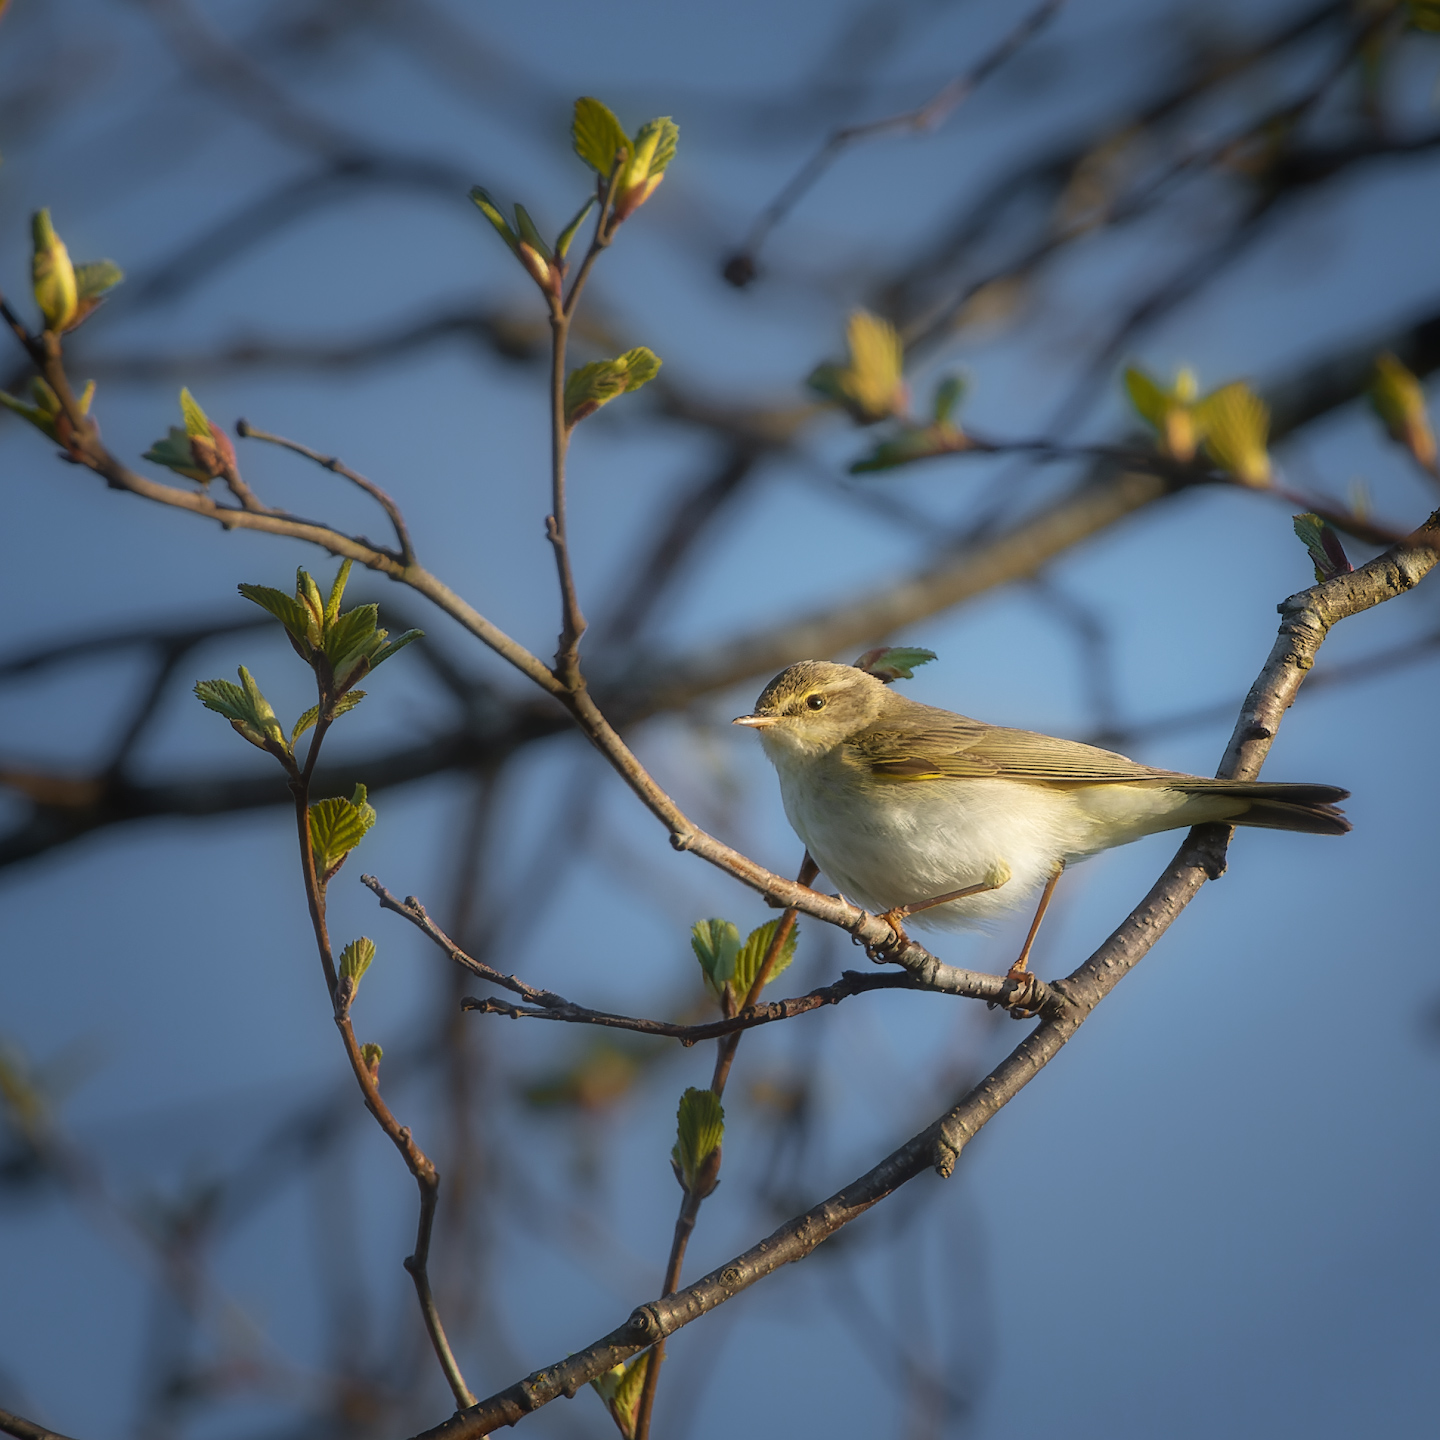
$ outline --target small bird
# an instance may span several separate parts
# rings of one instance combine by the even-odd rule
[[[761,692],[754,711],[732,722],[757,729],[765,752],[777,769],[787,818],[815,861],[846,897],[880,914],[904,940],[902,921],[912,916],[923,927],[960,928],[996,917],[1044,886],[1030,934],[1009,975],[1021,976],[1059,874],[1072,862],[1159,831],[1211,822],[1336,835],[1352,828],[1334,804],[1349,793],[1334,786],[1211,779],[1149,767],[1097,747],[1026,731],[995,726],[905,698],[863,668],[806,660],[784,670]]]

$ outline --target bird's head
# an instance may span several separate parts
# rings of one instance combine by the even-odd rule
[[[816,754],[828,751],[876,721],[891,698],[884,684],[874,676],[851,666],[819,661],[803,661],[789,667],[774,678],[762,692],[752,713],[738,717],[731,723],[756,728],[770,756]]]

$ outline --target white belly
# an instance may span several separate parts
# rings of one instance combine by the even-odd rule
[[[983,922],[1018,906],[1050,878],[1058,861],[1068,863],[1156,831],[1226,818],[1243,810],[1246,804],[1223,796],[1198,797],[1175,790],[1115,784],[1060,788],[996,778],[888,783],[870,787],[862,801],[844,781],[828,779],[821,765],[791,765],[776,757],[786,815],[818,865],[846,897],[878,912],[984,882],[1003,862],[1012,878],[1000,888],[918,913],[907,923],[923,928],[961,928]]]

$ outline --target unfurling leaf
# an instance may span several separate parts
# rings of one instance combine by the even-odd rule
[[[622,1363],[589,1382],[599,1395],[625,1440],[634,1440],[640,1402],[653,1351],[648,1349]]]
[[[375,943],[367,937],[362,936],[346,945],[340,955],[339,976],[341,982],[350,981],[350,995],[358,991],[360,982],[374,958],[376,951]]]
[[[608,178],[614,167],[617,155],[623,154],[628,161],[632,148],[630,140],[616,116],[600,101],[592,97],[581,97],[575,101],[572,128],[572,142],[576,155],[602,177]]]
[[[1204,436],[1205,448],[1217,465],[1243,484],[1254,487],[1267,486],[1271,478],[1271,465],[1267,450],[1269,407],[1243,382],[1233,382],[1209,394],[1195,406],[1195,415]]]
[[[74,429],[55,391],[41,376],[34,376],[31,381],[32,405],[4,392],[0,392],[0,404],[20,415],[52,440],[70,450],[75,437]],[[88,414],[95,390],[94,382],[90,381],[77,400],[77,407],[82,414]]]
[[[1310,512],[1293,516],[1293,525],[1296,535],[1306,546],[1311,558],[1317,583],[1322,583],[1340,574],[1351,573],[1353,569],[1337,533],[1321,516]]]
[[[691,1087],[682,1095],[677,1114],[677,1141],[672,1150],[672,1163],[682,1186],[688,1191],[702,1198],[713,1190],[718,1178],[720,1152],[724,1130],[724,1112],[719,1098],[711,1091]]]
[[[47,329],[59,333],[69,328],[75,319],[79,300],[76,273],[66,247],[54,230],[48,209],[41,209],[32,215],[32,235],[33,243],[32,272],[33,294]]]
[[[905,425],[879,443],[873,451],[848,467],[852,474],[877,472],[896,468],[922,460],[965,451],[971,448],[971,441],[958,427],[947,421],[922,427]]]
[[[367,802],[366,786],[357,784],[351,799],[332,797],[311,804],[309,808],[309,826],[316,876],[323,884],[332,878],[348,855],[363,839],[376,820],[376,812]]]
[[[167,435],[145,452],[143,458],[202,483],[236,473],[236,457],[232,443],[222,427],[214,427],[186,387],[181,389],[179,400],[185,424],[183,429],[171,426]]]
[[[914,647],[884,647],[867,651],[854,662],[854,667],[874,676],[888,685],[898,679],[912,680],[914,668],[938,659],[936,653],[926,649]]]
[[[638,389],[655,377],[663,362],[646,347],[637,347],[616,358],[593,362],[571,372],[566,381],[564,400],[566,426],[572,427],[618,396]]]
[[[554,256],[523,207],[517,203],[515,207],[516,225],[512,227],[486,191],[478,185],[470,190],[470,197],[494,227],[517,258],[541,288],[556,296],[560,293],[561,271],[553,263]]]
[[[871,424],[893,417],[903,417],[909,401],[903,378],[903,348],[898,331],[887,321],[861,309],[852,314],[847,327],[849,358],[847,365],[823,364],[813,371],[807,382],[811,388],[845,409],[860,424]]]
[[[631,156],[623,165],[616,183],[611,223],[621,223],[649,199],[663,179],[665,171],[674,156],[678,143],[678,127],[670,117],[660,117],[647,122],[639,129],[633,139]]]
[[[291,733],[290,742],[292,748],[299,738],[317,723],[319,714],[319,705],[308,708],[300,717]],[[354,708],[365,698],[367,692],[353,689],[337,699],[332,708],[332,718],[336,718]]]
[[[292,639],[308,646],[320,643],[319,626],[314,623],[312,612],[297,598],[272,587],[242,583],[237,588],[242,596],[260,606],[279,619]],[[300,653],[308,658],[308,652],[303,649]]]
[[[257,747],[273,751],[274,747],[288,753],[289,748],[278,719],[246,668],[242,666],[238,669],[241,685],[220,679],[196,683],[193,691],[205,706],[228,719],[238,734]]]
[[[744,1003],[759,973],[779,927],[783,922],[783,917],[778,917],[752,931],[736,955],[731,980],[732,991],[737,1005]],[[768,974],[767,983],[778,977],[791,964],[798,939],[798,925],[792,923],[789,932],[779,950]]]
[[[722,998],[725,986],[734,973],[735,959],[741,944],[738,929],[732,922],[717,918],[697,921],[692,929],[691,945],[703,973],[706,985],[718,999]]]
[[[1203,435],[1203,427],[1197,415],[1196,397],[1197,387],[1194,373],[1185,368],[1178,372],[1173,388],[1167,390],[1146,373],[1135,367],[1129,367],[1123,372],[1126,390],[1137,413],[1158,432],[1161,452],[1183,463],[1193,460],[1197,446]]]
[[[1424,389],[1416,376],[1395,356],[1387,352],[1377,357],[1375,374],[1369,393],[1372,406],[1385,425],[1391,438],[1407,448],[1421,466],[1433,473],[1436,467],[1437,453],[1436,441],[1428,416]]]
[[[366,1043],[361,1046],[362,1058],[372,1077],[378,1078],[378,1071],[383,1055],[383,1048],[377,1043]]]

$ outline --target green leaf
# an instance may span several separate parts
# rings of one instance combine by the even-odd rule
[[[514,207],[515,215],[521,238],[547,261],[553,259],[553,254],[529,215],[522,205],[517,202]]]
[[[283,731],[272,709],[246,668],[241,665],[238,672],[242,684],[219,680],[197,682],[194,692],[205,706],[228,719],[239,734],[249,742],[263,749],[277,743],[282,749],[287,748]]]
[[[712,918],[696,922],[691,932],[691,946],[702,970],[708,988],[719,998],[725,985],[734,973],[735,959],[741,944],[738,929],[734,923],[724,919]]]
[[[1269,421],[1268,406],[1243,382],[1234,382],[1213,392],[1195,406],[1196,417],[1205,435],[1204,446],[1219,467],[1247,486],[1260,487],[1267,485],[1271,477],[1271,466],[1266,446]]]
[[[555,254],[561,258],[565,257],[577,231],[596,202],[595,196],[591,196],[585,202],[557,239],[554,249]]]
[[[323,881],[328,881],[350,853],[363,839],[375,822],[376,813],[366,800],[366,788],[358,784],[350,801],[336,796],[313,803],[309,808],[309,824],[316,874]]]
[[[966,451],[972,447],[969,438],[949,421],[923,427],[903,426],[878,444],[870,454],[852,463],[848,468],[852,474],[877,472],[896,468],[927,459]]]
[[[383,1048],[377,1043],[366,1043],[361,1046],[362,1059],[372,1075],[376,1075],[383,1055]]]
[[[299,738],[317,723],[319,714],[319,705],[311,707],[302,714],[291,733],[291,749]],[[333,705],[333,716],[336,718],[354,708],[365,698],[367,692],[355,690],[342,695]]]
[[[512,252],[517,251],[519,240],[506,219],[485,190],[478,186],[473,186],[469,193],[473,203],[477,206],[495,228]]]
[[[648,1349],[591,1380],[590,1384],[600,1396],[625,1440],[634,1440],[640,1403],[653,1352]]]
[[[565,386],[565,417],[567,426],[572,426],[618,396],[640,388],[658,373],[662,363],[647,347],[637,347],[616,358],[593,362],[571,372]]]
[[[32,216],[33,255],[32,260],[33,295],[48,329],[58,333],[66,329],[75,318],[79,299],[75,271],[66,247],[54,230],[48,209],[41,209]]]
[[[1396,356],[1387,352],[1377,357],[1375,375],[1369,391],[1370,402],[1393,440],[1406,447],[1424,468],[1434,470],[1437,457],[1436,440],[1429,420],[1424,389],[1419,380]],[[1440,0],[1437,0],[1437,13],[1440,13]]]
[[[366,642],[376,634],[378,621],[378,605],[370,602],[340,615],[328,628],[324,638],[323,651],[337,669],[339,662],[356,650],[365,646]]]
[[[280,620],[289,634],[299,641],[311,644],[318,642],[318,628],[313,625],[311,614],[306,606],[296,598],[272,587],[242,583],[237,588],[243,597],[260,606]]]
[[[324,607],[324,617],[327,628],[337,617],[353,562],[347,558],[342,561]]]
[[[166,438],[156,442],[141,457],[204,484],[213,478],[210,471],[197,467],[188,432],[177,427],[170,427]]]
[[[182,387],[179,397],[182,414],[184,418],[186,434],[191,437],[199,437],[209,440],[212,434],[212,427],[205,413],[195,400],[187,388]]]
[[[679,127],[669,116],[652,119],[645,123],[635,134],[632,164],[638,172],[643,165],[643,171],[635,176],[636,181],[662,175],[673,159],[678,145]]]
[[[371,672],[399,651],[414,641],[424,637],[424,631],[417,629],[411,629],[385,644],[369,657],[369,668]],[[382,636],[387,632],[379,632]]]
[[[1340,574],[1351,573],[1353,569],[1337,533],[1322,517],[1310,511],[1292,517],[1294,531],[1309,552],[1317,582],[1322,583]]]
[[[888,684],[899,679],[912,680],[914,668],[938,659],[936,653],[927,649],[912,647],[883,647],[865,652],[855,662],[855,667],[875,676]]]
[[[677,1114],[677,1141],[672,1151],[672,1159],[683,1184],[688,1191],[697,1190],[697,1180],[703,1182],[701,1170],[722,1145],[724,1130],[724,1111],[719,1099],[712,1091],[690,1087],[682,1095]]]
[[[376,951],[375,943],[367,937],[363,936],[345,945],[340,957],[339,972],[340,980],[352,980],[352,994],[358,990],[360,982],[374,958]]]
[[[631,142],[616,116],[600,101],[592,97],[581,97],[575,101],[572,128],[572,144],[578,157],[602,176],[608,177],[614,167],[617,155],[623,152],[627,159],[631,151]]]
[[[83,264],[75,267],[77,293],[80,300],[97,300],[124,280],[124,272],[113,262],[107,259]]]
[[[783,922],[783,917],[778,917],[752,931],[736,955],[731,983],[737,1005],[744,1004],[779,927]],[[781,947],[767,979],[768,983],[778,977],[791,964],[798,939],[798,925],[792,923],[789,933]]]
[[[948,423],[955,408],[964,394],[966,387],[965,377],[959,375],[949,375],[941,382],[935,393],[933,408],[934,419],[937,425],[944,425]]]
[[[811,388],[843,407],[859,424],[872,424],[904,413],[907,397],[903,380],[903,346],[898,333],[888,321],[863,310],[852,312],[847,328],[849,360],[847,365],[823,364],[813,371],[807,382]]]
[[[1124,372],[1124,383],[1131,402],[1138,414],[1158,431],[1163,428],[1166,413],[1173,403],[1171,395],[1146,373],[1135,367],[1128,367]]]

